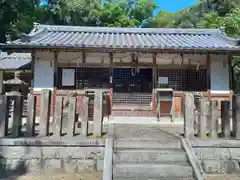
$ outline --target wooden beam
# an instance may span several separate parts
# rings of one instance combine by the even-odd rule
[[[239,56],[240,55],[240,51],[238,49],[234,50],[220,49],[208,49],[210,48],[198,49],[195,48],[191,49],[181,49],[165,48],[167,49],[158,48],[152,49],[154,48],[125,48],[95,47],[73,47],[69,48],[65,47],[36,47],[33,49],[40,51],[56,51],[75,52],[83,51],[88,52],[100,52],[105,53],[114,52],[141,52],[146,53],[144,52],[152,53],[156,53],[160,52],[172,54],[178,54],[182,52],[182,53],[187,54],[205,54],[209,53],[214,54],[222,54],[231,53],[235,56]],[[30,53],[32,51],[33,47],[27,47],[21,46],[23,47],[16,45],[18,46],[13,46],[5,47],[4,46],[3,51],[14,52],[28,52]]]

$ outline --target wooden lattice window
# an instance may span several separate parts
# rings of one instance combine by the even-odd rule
[[[77,89],[86,88],[108,88],[109,86],[109,68],[76,68],[76,75],[75,73],[76,79],[76,87]]]
[[[162,88],[168,88],[166,87],[172,88],[177,91],[207,91],[207,74],[206,69],[198,69],[200,70],[192,69],[157,69],[157,77],[168,77],[168,84],[166,85],[157,85]]]

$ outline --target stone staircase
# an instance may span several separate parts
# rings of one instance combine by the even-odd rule
[[[158,127],[151,125],[119,125],[115,125],[114,130],[115,136],[113,148],[113,180],[181,180],[193,180],[193,170],[191,166],[188,162],[187,156],[183,149],[182,150],[181,140],[177,139],[176,137],[164,132]]]

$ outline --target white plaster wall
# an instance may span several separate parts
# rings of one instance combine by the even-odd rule
[[[221,55],[211,55],[210,72],[211,76],[210,81],[211,79],[211,93],[229,93],[229,75],[228,60],[227,56]]]
[[[43,89],[48,89],[52,90],[53,88],[53,68],[51,66],[51,60],[47,61],[48,60],[36,60],[35,64],[34,81],[34,91],[41,91]]]

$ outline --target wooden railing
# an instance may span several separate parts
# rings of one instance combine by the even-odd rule
[[[0,137],[17,137],[24,136],[28,137],[37,136],[41,137],[50,136],[60,137],[62,136],[71,137],[76,135],[76,123],[81,122],[81,136],[89,136],[89,104],[90,99],[87,95],[78,97],[74,96],[69,96],[69,102],[67,108],[67,118],[63,118],[64,98],[63,96],[56,96],[56,102],[54,108],[54,116],[50,118],[52,94],[50,90],[42,90],[40,98],[40,115],[36,117],[36,95],[29,94],[27,99],[25,101],[23,96],[13,96],[9,97],[4,95],[0,96]],[[106,105],[103,100],[107,94],[100,90],[93,92],[94,98],[92,102],[94,106],[93,115],[93,136],[102,136],[102,130],[104,111],[103,111]],[[26,122],[24,127],[24,118]],[[9,119],[9,114],[11,115]],[[10,127],[8,126],[10,123]]]
[[[221,101],[219,102],[214,100],[210,101],[205,97],[198,99],[195,98],[193,93],[185,93],[184,100],[184,136],[187,138],[197,137],[202,138],[224,138],[229,139],[235,138],[240,139],[240,95],[233,95],[232,101],[228,100]],[[219,110],[219,106],[221,107]]]

